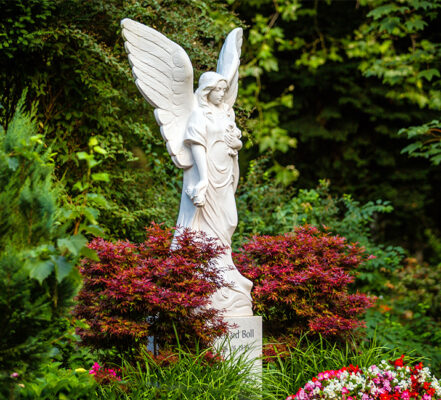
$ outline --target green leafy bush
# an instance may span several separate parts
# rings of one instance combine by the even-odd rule
[[[390,291],[388,296],[380,301],[376,307],[368,311],[366,319],[369,337],[376,336],[380,344],[399,347],[403,352],[408,352],[425,357],[429,366],[438,374],[441,370],[441,299],[440,295],[441,289],[440,285],[441,265],[421,265],[414,259],[407,259],[405,265],[395,273],[394,279],[390,283]]]
[[[8,390],[11,373],[29,374],[38,369],[54,346],[52,341],[63,334],[63,324],[59,323],[67,313],[80,282],[78,272],[75,267],[81,255],[91,254],[86,247],[86,238],[81,235],[71,235],[66,231],[57,197],[59,192],[53,182],[53,154],[44,145],[44,137],[38,134],[35,119],[20,106],[6,131],[0,130],[0,294],[0,390]]]
[[[405,253],[404,249],[398,246],[380,244],[376,236],[377,226],[381,221],[381,215],[389,213],[394,209],[390,203],[379,200],[361,204],[349,195],[337,196],[331,192],[330,182],[325,180],[320,181],[316,189],[310,189],[288,190],[274,181],[271,174],[265,167],[266,161],[262,159],[252,163],[244,184],[240,186],[238,199],[239,221],[238,232],[234,237],[236,249],[250,236],[263,234],[274,235],[292,231],[297,227],[304,224],[314,225],[322,230],[325,225],[330,232],[343,236],[350,242],[356,242],[365,248],[367,252],[375,257],[362,264],[358,270],[356,285],[360,289],[377,294],[387,293],[388,289],[387,285],[392,276],[392,272],[401,267]]]
[[[42,366],[39,376],[31,380],[19,376],[13,379],[15,383],[13,391],[10,399],[25,400],[52,400],[56,399],[65,400],[88,400],[98,398],[95,392],[97,385],[93,377],[83,368],[79,368],[75,370],[66,369],[62,368],[61,363],[55,362],[51,362]]]

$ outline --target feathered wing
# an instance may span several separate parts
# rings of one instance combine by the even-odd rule
[[[178,168],[189,168],[193,163],[190,149],[184,145],[183,138],[187,122],[194,106],[193,81],[193,70],[191,62],[187,54],[180,46],[157,31],[131,19],[125,19],[121,21],[122,33],[136,85],[143,96],[155,109],[154,114],[170,155]]]
[[[238,83],[241,49],[243,38],[243,32],[242,28],[237,28],[230,32],[225,41],[220,53],[217,66],[217,72],[225,77],[229,85],[229,89],[225,96],[225,101],[231,108],[234,104],[237,96],[238,88]]]

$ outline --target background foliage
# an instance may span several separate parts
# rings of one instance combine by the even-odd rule
[[[410,145],[407,150],[421,153],[435,162],[439,140],[437,130],[439,117],[440,69],[439,42],[440,2],[415,0],[377,1],[308,1],[294,0],[282,2],[248,0],[233,3],[240,16],[250,27],[244,54],[242,96],[244,106],[250,110],[252,117],[246,125],[253,154],[260,150],[272,155],[273,169],[281,181],[288,181],[295,177],[293,166],[300,172],[297,186],[312,188],[319,179],[328,178],[339,195],[348,193],[363,203],[383,199],[392,203],[395,212],[381,217],[374,227],[380,239],[407,247],[421,257],[428,248],[424,230],[429,227],[440,234],[439,191],[439,169],[428,162],[401,154],[403,148]],[[414,139],[411,144],[405,138],[405,133]],[[415,139],[427,144],[421,149]]]
[[[247,148],[241,152],[243,172],[247,170],[249,162],[261,153],[267,154],[271,160],[268,167],[279,182],[289,183],[298,177],[297,186],[312,189],[320,179],[329,178],[335,191],[342,195],[348,193],[363,203],[380,199],[391,202],[395,211],[379,216],[373,227],[381,242],[399,244],[418,254],[419,259],[432,252],[424,231],[429,228],[439,237],[440,231],[438,154],[439,148],[440,67],[439,0],[312,1],[290,0],[279,4],[268,0],[222,1],[95,1],[83,3],[72,0],[2,1],[0,56],[1,121],[7,127],[24,86],[29,88],[28,101],[38,100],[38,121],[57,156],[56,175],[68,189],[62,200],[74,211],[83,206],[87,193],[104,194],[107,202],[89,196],[87,204],[101,211],[101,224],[109,236],[142,241],[142,227],[155,220],[174,225],[180,191],[180,172],[173,167],[166,153],[151,111],[134,86],[120,35],[119,21],[126,16],[155,27],[182,45],[190,55],[198,77],[201,71],[215,68],[217,53],[227,32],[237,24],[246,27],[241,72],[242,82],[237,111],[239,123],[244,132]],[[91,187],[75,186],[87,173],[85,162],[78,159],[77,153],[88,152],[91,136],[96,142],[101,173]],[[433,162],[400,153],[405,147],[413,155],[422,155]],[[96,212],[82,218],[96,219]]]
[[[438,287],[441,258],[440,124],[441,92],[441,0],[287,0],[279,3],[271,0],[122,0],[97,0],[82,2],[75,0],[0,0],[0,125],[4,127],[0,137],[0,234],[1,314],[11,324],[29,327],[16,336],[17,328],[2,324],[12,334],[3,334],[0,355],[7,363],[1,379],[11,383],[10,371],[23,358],[22,371],[38,369],[38,360],[47,359],[48,342],[59,336],[57,362],[68,368],[87,356],[79,350],[65,314],[79,282],[74,266],[82,256],[96,257],[85,244],[95,236],[139,242],[144,241],[144,229],[152,220],[172,226],[176,220],[181,189],[181,174],[170,161],[151,110],[134,86],[120,33],[119,20],[128,17],[149,24],[183,46],[194,64],[196,81],[202,71],[215,68],[218,52],[228,31],[239,25],[245,29],[239,98],[236,107],[237,122],[244,135],[245,146],[241,153],[242,180],[237,198],[240,224],[233,242],[237,250],[252,234],[280,235],[307,223],[357,242],[377,257],[362,264],[353,287],[384,298],[366,317],[369,336],[377,336],[380,344],[397,345],[427,357],[437,372],[441,367],[440,337],[429,334],[440,330]],[[91,383],[67,371],[67,384],[89,387]],[[33,113],[16,113],[22,93],[27,88],[24,107]],[[54,368],[45,369],[49,389]]]
[[[51,152],[44,148],[42,144],[44,137],[38,134],[36,124],[32,114],[24,113],[21,102],[6,131],[0,129],[0,205],[1,228],[0,233],[0,378],[0,396],[5,394],[13,380],[10,375],[14,373],[32,375],[50,355],[57,351],[54,342],[60,339],[69,323],[67,317],[72,300],[81,282],[76,266],[80,257],[87,254],[94,256],[85,246],[87,240],[81,235],[71,235],[66,232],[66,222],[63,209],[59,203],[59,192],[53,181],[53,172],[54,166]]]

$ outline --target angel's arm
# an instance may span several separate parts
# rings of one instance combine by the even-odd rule
[[[205,195],[208,185],[208,169],[207,164],[206,151],[205,147],[199,144],[194,143],[191,147],[191,149],[194,161],[197,167],[199,177],[199,181],[196,185],[193,190],[193,195],[192,199],[194,204],[200,207],[205,205]]]
[[[206,151],[206,133],[205,119],[202,112],[199,110],[195,110],[190,117],[184,136],[184,142],[186,146],[190,148],[193,159],[197,169],[198,176],[198,180],[195,186],[193,187],[186,188],[186,192],[192,200],[195,205],[202,207],[205,203],[205,195],[208,184],[208,171]]]

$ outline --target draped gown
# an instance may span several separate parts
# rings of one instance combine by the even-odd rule
[[[219,257],[216,262],[221,274],[228,283],[232,284],[231,288],[226,287],[219,290],[214,294],[211,300],[213,307],[223,311],[224,316],[252,316],[252,305],[250,293],[252,286],[252,282],[242,276],[234,265],[231,254],[231,239],[238,222],[236,204],[234,195],[236,190],[239,177],[239,169],[237,151],[233,156],[224,138],[228,128],[235,126],[233,111],[225,105],[219,112],[210,111],[199,107],[192,113],[188,122],[184,138],[185,145],[191,147],[194,143],[205,147],[208,173],[208,187],[206,191],[205,205],[201,207],[195,207],[187,192],[199,182],[199,174],[196,163],[190,168],[184,171],[184,178],[180,209],[177,225],[204,232],[209,236],[217,238],[223,246],[227,246],[226,254]]]

